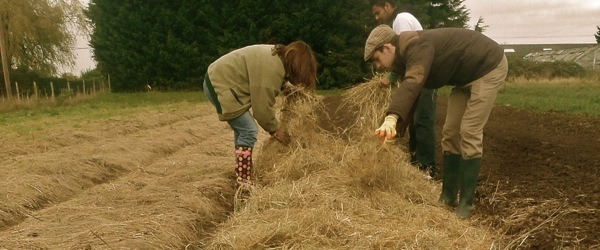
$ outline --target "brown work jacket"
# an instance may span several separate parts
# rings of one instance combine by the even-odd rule
[[[388,109],[387,114],[395,114],[399,116],[399,124],[406,123],[410,113],[417,101],[421,88],[436,89],[445,85],[464,86],[482,77],[497,67],[504,55],[504,50],[499,44],[481,33],[471,30],[459,28],[442,28],[418,31],[408,31],[399,33],[396,45],[396,56],[392,70],[397,73],[401,81],[400,86],[392,97],[392,101]]]

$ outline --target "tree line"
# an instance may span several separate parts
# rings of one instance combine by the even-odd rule
[[[238,48],[253,44],[286,44],[295,40],[303,40],[312,46],[319,62],[319,89],[343,88],[362,81],[372,75],[372,69],[370,64],[362,60],[364,43],[370,31],[376,24],[372,16],[368,0],[345,0],[341,1],[321,0],[174,0],[170,1],[138,0],[90,0],[87,10],[78,0],[0,0],[0,32],[3,36],[2,44],[2,75],[6,85],[0,92],[10,91],[10,82],[29,82],[33,76],[37,81],[57,76],[60,68],[72,66],[75,58],[77,36],[89,34],[91,47],[98,68],[84,74],[110,75],[114,91],[134,91],[143,89],[146,85],[165,90],[180,90],[199,89],[208,65],[222,55]],[[402,0],[396,5],[402,10],[411,12],[420,20],[424,28],[455,27],[466,27],[470,15],[463,5],[463,0]],[[14,73],[13,79],[9,79],[10,72]],[[63,74],[65,79],[73,75]]]
[[[226,1],[210,0],[184,0],[162,1],[132,0],[91,0],[86,15],[92,23],[90,45],[93,49],[98,69],[102,72],[110,74],[113,90],[120,91],[133,91],[148,85],[162,89],[198,89],[209,64],[225,53],[241,47],[253,44],[286,44],[295,40],[303,40],[312,46],[319,62],[319,89],[343,88],[363,80],[373,73],[370,65],[362,60],[364,43],[371,29],[375,26],[368,0],[348,0],[340,1],[318,0],[230,0]],[[469,19],[467,10],[462,4],[463,0],[405,0],[397,6],[411,12],[420,20],[425,28],[452,27],[465,27]]]

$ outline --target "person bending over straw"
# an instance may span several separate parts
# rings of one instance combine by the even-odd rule
[[[460,218],[469,218],[472,213],[476,186],[482,158],[483,130],[489,116],[498,92],[504,84],[508,69],[507,60],[502,47],[491,39],[475,31],[458,28],[445,28],[420,31],[406,31],[397,35],[388,25],[380,25],[373,29],[366,41],[364,57],[365,61],[371,60],[377,68],[392,70],[398,73],[402,80],[399,89],[393,94],[384,123],[374,132],[377,137],[390,139],[396,136],[396,124],[404,124],[413,108],[422,88],[436,89],[446,85],[452,85],[453,87],[448,98],[447,114],[443,129],[441,143],[443,155],[442,192],[438,202],[451,206],[457,206],[455,211]]]
[[[276,96],[283,92],[292,85],[305,88],[312,91],[316,85],[317,62],[314,53],[308,44],[302,41],[296,41],[286,45],[252,45],[235,50],[221,57],[209,65],[203,84],[204,93],[211,103],[215,106],[220,120],[227,122],[234,132],[235,158],[235,171],[237,184],[241,186],[249,186],[253,185],[252,171],[254,167],[252,163],[252,151],[257,138],[258,129],[256,123],[278,140],[286,145],[289,141],[289,136],[280,128],[274,106],[276,102]],[[252,106],[252,115],[249,111]]]

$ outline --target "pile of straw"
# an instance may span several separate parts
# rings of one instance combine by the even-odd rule
[[[342,96],[342,103],[338,109],[350,110],[350,115],[355,118],[355,122],[349,127],[354,136],[360,136],[365,135],[370,136],[375,128],[379,127],[385,116],[385,112],[391,100],[391,96],[392,92],[391,88],[382,88],[380,85],[380,80],[381,76],[377,75],[371,80],[356,86],[346,91]]]
[[[349,140],[342,140],[338,134],[325,131],[317,125],[324,107],[320,97],[310,94],[284,99],[281,118],[292,138],[290,145],[283,145],[274,140],[268,140],[259,147],[260,155],[255,160],[255,165],[260,172],[252,195],[233,215],[229,220],[218,227],[212,237],[202,244],[203,248],[216,249],[313,248],[342,249],[390,248],[394,249],[419,248],[472,248],[476,249],[489,248],[493,243],[492,234],[484,229],[475,228],[465,221],[461,221],[448,209],[436,203],[441,188],[437,183],[426,180],[421,172],[407,163],[406,155],[398,145],[379,142],[371,133],[380,124],[391,90],[378,87],[377,78],[347,91],[343,97],[345,106],[353,109],[356,115],[356,122],[351,128],[355,136]]]

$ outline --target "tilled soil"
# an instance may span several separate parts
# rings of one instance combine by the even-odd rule
[[[497,105],[494,109],[484,130],[484,155],[477,193],[477,207],[471,220],[484,226],[489,226],[496,229],[507,238],[510,246],[537,249],[577,248],[586,249],[600,248],[600,118],[580,115],[572,115],[556,112],[544,112]],[[447,104],[447,97],[438,97],[436,113],[436,129],[438,174],[435,180],[439,182],[442,164],[440,143],[443,124],[445,119]],[[339,116],[345,111],[336,110],[342,100],[338,97],[327,97],[325,101],[331,116]],[[332,127],[347,127],[351,119],[338,118]]]

